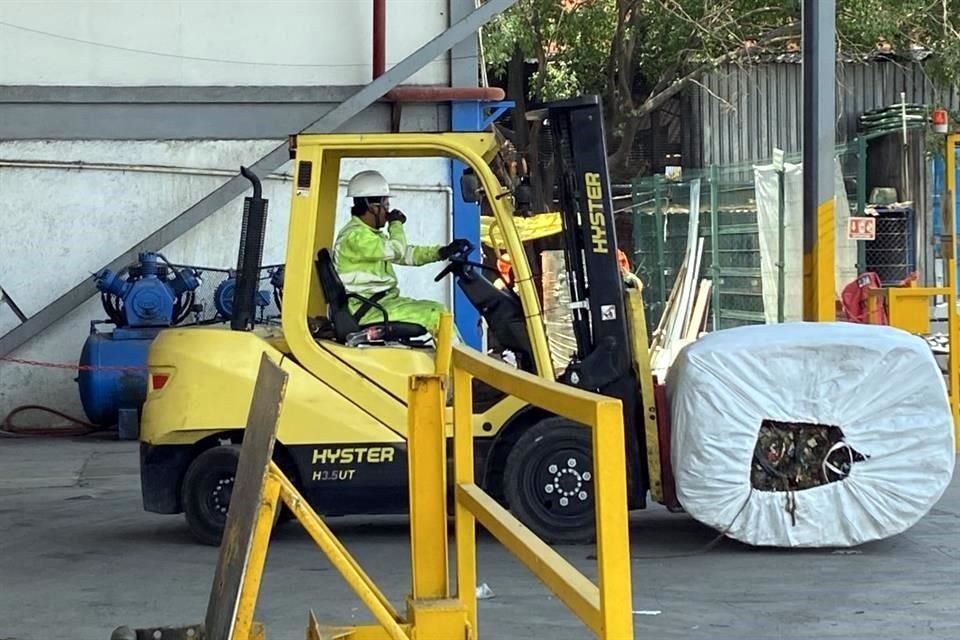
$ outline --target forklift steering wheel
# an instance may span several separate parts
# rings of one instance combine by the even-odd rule
[[[452,272],[462,273],[467,266],[484,270],[489,270],[499,274],[496,269],[484,264],[465,259],[462,254],[457,256],[452,257],[447,265],[434,277],[434,282],[438,282]]]
[[[452,257],[448,263],[434,278],[434,282],[438,282],[466,262],[463,258]]]
[[[467,247],[465,250],[452,255],[448,258],[449,262],[434,278],[434,282],[438,282],[455,269],[462,264],[469,264],[465,257],[475,248],[469,242]]]

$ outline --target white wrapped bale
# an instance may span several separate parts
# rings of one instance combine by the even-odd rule
[[[792,323],[737,328],[715,332],[684,348],[666,377],[671,414],[671,454],[678,498],[685,510],[698,520],[750,545],[791,547],[851,546],[901,533],[917,522],[938,501],[950,482],[955,463],[953,423],[945,383],[928,345],[920,338],[895,328],[844,323]],[[849,465],[848,475],[839,474],[835,464],[823,467],[824,477],[835,480],[810,488],[785,491],[755,488],[753,476],[757,471],[755,449],[764,421],[837,426],[850,449],[836,445],[831,461],[859,452],[865,458]]]

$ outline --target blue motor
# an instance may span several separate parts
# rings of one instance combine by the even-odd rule
[[[91,422],[106,427],[117,424],[120,439],[136,439],[139,434],[139,411],[146,396],[147,374],[145,367],[150,344],[160,330],[181,323],[193,308],[195,291],[201,284],[199,271],[188,267],[175,268],[161,254],[146,252],[140,254],[138,262],[117,273],[105,270],[95,277],[102,305],[110,321],[95,321],[91,323],[91,332],[84,344],[80,360],[81,369],[77,380],[84,410]],[[97,326],[107,323],[114,324],[113,332],[98,331]]]
[[[214,292],[213,299],[214,305],[220,317],[228,320],[232,319],[234,298],[237,282],[236,276],[232,271],[229,276],[218,285]],[[269,304],[269,292],[262,290],[258,290],[256,300],[256,305],[262,312]]]
[[[160,254],[148,252],[139,254],[139,262],[127,269],[127,279],[106,269],[96,279],[97,288],[101,291],[104,307],[111,319],[118,327],[168,327],[185,319],[193,303],[193,291],[200,286],[200,275],[190,268],[173,269]]]

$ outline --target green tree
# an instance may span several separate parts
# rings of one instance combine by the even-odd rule
[[[642,120],[710,71],[724,64],[742,62],[752,56],[801,44],[801,0],[521,0],[485,28],[483,35],[488,68],[508,77],[508,98],[518,101],[518,112],[525,108],[527,99],[548,100],[586,93],[597,93],[604,98],[610,167],[614,177],[625,178],[637,173],[628,158]],[[939,83],[954,83],[960,71],[960,0],[837,0],[838,49],[846,56],[860,56],[884,47],[905,55],[922,50],[928,54],[927,70]],[[532,147],[537,131],[528,131],[523,119],[514,117],[514,139],[520,151]],[[536,61],[527,97],[523,84],[526,60]]]

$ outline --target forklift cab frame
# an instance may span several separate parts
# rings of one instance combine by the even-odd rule
[[[295,161],[295,179],[285,271],[283,328],[285,341],[297,359],[309,370],[312,362],[319,366],[318,346],[311,332],[308,319],[327,316],[328,306],[316,266],[317,256],[324,250],[331,251],[334,241],[339,177],[341,161],[347,158],[410,158],[443,157],[457,160],[465,164],[476,178],[500,227],[505,230],[504,240],[509,251],[522,253],[522,242],[512,223],[514,209],[510,190],[499,181],[489,164],[498,152],[498,142],[491,133],[451,134],[298,135],[290,140],[291,154]],[[530,367],[551,380],[554,376],[540,305],[532,279],[531,270],[525,259],[514,262],[516,294],[523,306],[525,333],[529,341]],[[480,276],[472,271],[476,266],[461,258],[454,258],[438,275],[454,272],[462,287]],[[470,298],[476,305],[477,295]]]

